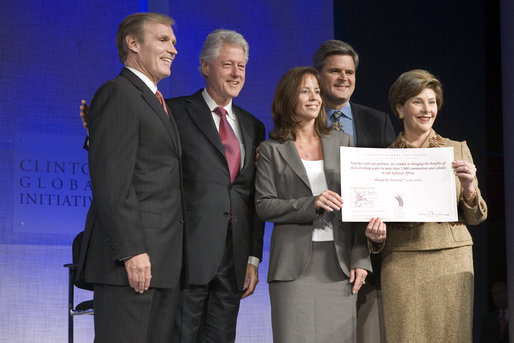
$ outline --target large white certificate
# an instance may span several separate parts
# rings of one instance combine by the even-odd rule
[[[448,222],[457,221],[457,211],[455,177],[451,164],[454,158],[453,148],[449,147],[422,149],[384,149],[341,147],[340,151],[341,173],[341,195],[344,201],[341,212],[343,221],[366,222],[375,217],[379,217],[386,222]]]

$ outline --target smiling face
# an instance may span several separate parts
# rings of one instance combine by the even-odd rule
[[[226,106],[232,98],[237,97],[242,89],[245,81],[245,72],[247,60],[244,52],[242,48],[238,46],[229,44],[223,44],[220,49],[217,57],[209,63],[203,60],[201,62],[201,69],[206,81],[206,88],[208,93],[219,106]]]
[[[170,68],[177,52],[175,48],[176,38],[170,25],[152,22],[146,22],[144,32],[144,41],[139,41],[133,34],[126,37],[129,54],[125,63],[127,66],[132,67],[140,71],[151,79],[155,85],[162,79],[170,76]]]
[[[298,97],[298,101],[295,108],[295,115],[296,119],[304,122],[313,121],[318,117],[321,107],[322,101],[320,93],[320,88],[317,80],[315,76],[311,74],[306,74],[303,78],[302,84],[300,88]]]
[[[331,109],[339,109],[348,103],[354,91],[356,79],[355,75],[356,71],[354,60],[350,55],[331,55],[326,58],[320,73],[322,85],[324,90],[324,99],[327,106]]]
[[[438,111],[438,107],[435,92],[429,88],[425,88],[424,90],[415,96],[409,99],[402,105],[398,104],[396,107],[398,113],[403,119],[404,129],[407,140],[412,137],[419,137],[428,135],[435,121]]]

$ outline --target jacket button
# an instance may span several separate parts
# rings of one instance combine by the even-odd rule
[[[226,217],[230,216],[229,215],[229,213],[230,212],[226,211],[222,214]]]
[[[180,224],[184,224],[184,219],[181,218],[179,221]]]

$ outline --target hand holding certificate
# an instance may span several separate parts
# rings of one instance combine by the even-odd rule
[[[344,200],[342,211],[342,220],[346,222],[366,222],[375,217],[379,217],[386,222],[446,222],[457,221],[457,206],[455,188],[455,177],[452,165],[454,157],[452,147],[420,149],[381,149],[340,147],[341,175],[341,195]]]

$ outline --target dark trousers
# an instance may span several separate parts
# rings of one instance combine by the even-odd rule
[[[237,286],[234,266],[232,238],[231,231],[229,226],[223,259],[213,279],[207,285],[188,285],[180,294],[179,308],[174,332],[173,343],[227,343],[235,341],[237,318],[242,291]]]
[[[167,343],[171,341],[174,322],[178,304],[180,291],[179,285],[172,289],[163,289],[151,288],[142,294],[136,293],[131,287],[125,286],[95,285],[94,294],[94,305],[95,343],[145,343]]]

